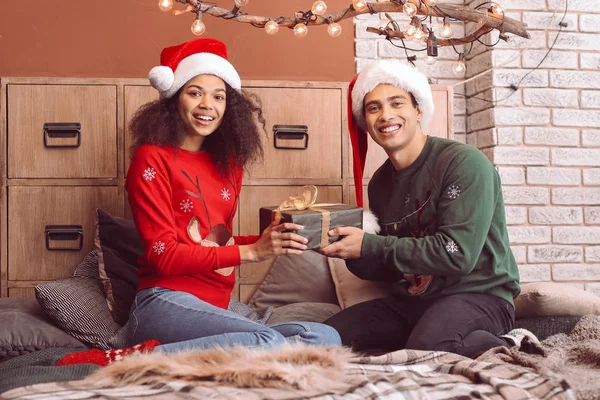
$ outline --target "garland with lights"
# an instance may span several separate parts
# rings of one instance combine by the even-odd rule
[[[368,27],[366,31],[381,35],[397,47],[405,49],[408,62],[414,63],[416,56],[409,56],[408,51],[426,51],[425,63],[433,65],[438,55],[438,47],[451,46],[458,55],[457,61],[453,69],[456,74],[464,73],[466,68],[463,60],[468,53],[460,52],[455,46],[470,44],[469,52],[476,40],[483,43],[480,38],[496,29],[500,34],[497,42],[488,46],[493,47],[500,40],[508,40],[507,32],[525,38],[531,38],[524,23],[505,16],[503,8],[497,3],[489,1],[480,4],[473,8],[448,4],[438,4],[437,0],[396,0],[369,2],[365,0],[354,0],[348,8],[327,14],[327,4],[322,0],[315,1],[309,11],[297,11],[293,17],[266,17],[250,15],[240,11],[250,0],[233,0],[234,5],[231,10],[207,3],[202,0],[159,0],[159,8],[164,11],[171,11],[175,2],[186,4],[185,8],[173,11],[174,16],[189,12],[195,14],[195,19],[191,26],[191,31],[196,35],[203,35],[207,28],[202,19],[203,14],[234,21],[251,24],[252,26],[264,29],[267,34],[275,35],[281,26],[292,29],[297,38],[304,38],[308,33],[308,25],[327,25],[327,31],[331,37],[341,36],[342,28],[338,21],[364,14],[384,13],[390,22],[383,28]],[[478,25],[475,31],[463,37],[454,38],[450,21],[472,22]],[[401,30],[399,23],[390,17],[391,12],[402,12],[410,18],[410,23]],[[433,24],[433,18],[443,18],[443,24],[439,31],[440,38],[436,37]],[[418,43],[423,48],[414,48],[406,46],[405,39]]]

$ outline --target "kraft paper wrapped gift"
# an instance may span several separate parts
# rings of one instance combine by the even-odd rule
[[[291,197],[278,206],[261,207],[259,212],[260,224],[260,232],[262,233],[274,219],[278,209],[282,215],[280,223],[290,222],[304,226],[305,229],[295,232],[309,240],[307,244],[307,249],[312,250],[321,248],[338,240],[339,236],[328,236],[326,232],[337,227],[348,226],[362,228],[363,209],[344,204],[316,203],[317,189],[313,186],[303,187],[303,196]]]

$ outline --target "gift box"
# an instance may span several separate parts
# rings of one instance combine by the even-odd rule
[[[342,204],[332,204],[322,205],[317,204],[302,210],[281,210],[282,217],[280,223],[290,222],[304,226],[305,228],[295,233],[308,239],[307,249],[312,250],[321,248],[340,239],[340,236],[328,236],[327,232],[332,229],[339,227],[348,226],[362,228],[362,223],[363,209],[348,205]],[[276,211],[279,206],[272,206],[268,207],[261,207],[259,212],[261,233],[269,226],[275,217]]]

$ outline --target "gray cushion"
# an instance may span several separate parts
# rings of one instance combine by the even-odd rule
[[[143,247],[136,228],[134,221],[112,216],[101,209],[97,209],[96,247],[98,251],[98,270],[102,281],[110,312],[117,323],[124,325],[128,319],[131,306],[134,300],[138,284],[138,268],[137,260],[143,253]]]
[[[33,298],[2,298],[0,302],[0,362],[13,357],[48,348],[59,347],[85,348],[84,344],[55,325],[48,317]]]
[[[301,255],[281,255],[275,259],[269,272],[257,290],[248,303],[254,310],[263,311],[270,306],[275,308],[288,304],[307,302],[318,302],[338,305],[336,292],[326,257],[313,251],[306,251]]]

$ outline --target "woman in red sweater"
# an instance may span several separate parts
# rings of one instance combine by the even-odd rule
[[[232,236],[231,231],[241,189],[244,167],[262,157],[261,136],[254,117],[264,124],[258,99],[242,92],[240,79],[234,67],[228,62],[225,45],[217,40],[203,38],[164,49],[161,55],[161,66],[153,68],[149,75],[150,82],[160,93],[160,99],[141,108],[131,122],[133,157],[127,174],[126,187],[133,216],[145,249],[140,265],[138,291],[130,316],[128,338],[131,345],[155,338],[161,343],[160,350],[168,352],[188,349],[237,346],[258,347],[274,347],[290,341],[300,341],[312,344],[337,345],[341,340],[335,330],[323,324],[299,322],[271,325],[262,325],[227,310],[235,279],[235,268],[242,262],[257,262],[283,254],[301,254],[306,247],[304,238],[290,231],[302,229],[299,225],[275,222],[259,236]]]

